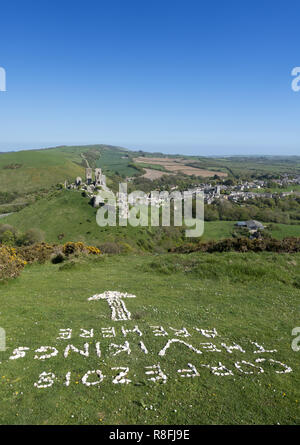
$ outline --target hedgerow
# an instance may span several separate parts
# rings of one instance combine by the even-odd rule
[[[250,251],[255,252],[265,252],[263,251],[278,253],[295,253],[300,252],[300,238],[286,238],[282,240],[278,240],[273,238],[261,239],[251,239],[244,237],[240,238],[230,238],[219,241],[211,241],[206,243],[202,242],[196,243],[187,243],[181,246],[170,249],[169,252],[184,253],[189,253],[198,251],[211,253],[216,252],[230,252],[228,251],[246,252]]]

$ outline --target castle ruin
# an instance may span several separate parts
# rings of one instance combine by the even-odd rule
[[[93,169],[88,167],[85,172],[85,182],[79,175],[72,184],[68,184],[67,180],[65,181],[64,186],[66,189],[73,190],[80,190],[85,193],[91,198],[94,207],[97,207],[103,203],[103,200],[101,196],[101,191],[107,191],[110,189],[106,185],[106,176],[102,174],[101,168],[95,168],[94,173],[94,181],[93,178]]]
[[[102,186],[106,187],[106,179],[105,175],[102,174],[102,172],[101,168],[95,168],[94,175],[94,182],[93,179],[93,172],[92,168],[86,168],[86,184],[89,185],[94,185],[95,187]]]

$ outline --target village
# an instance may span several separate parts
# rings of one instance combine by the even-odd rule
[[[269,190],[270,180],[253,179],[252,181],[245,181],[241,180],[236,182],[225,180],[218,180],[212,179],[205,183],[199,183],[194,187],[180,192],[177,186],[172,186],[169,193],[164,190],[155,190],[149,193],[140,192],[136,191],[127,195],[127,184],[133,178],[126,178],[126,182],[119,185],[119,192],[116,193],[117,203],[119,210],[119,214],[121,218],[128,218],[129,205],[134,206],[136,204],[154,207],[158,208],[168,206],[171,200],[180,200],[202,196],[205,205],[211,205],[224,200],[240,205],[249,200],[273,199],[275,198],[280,199],[288,197],[300,197],[300,192],[296,189],[300,184],[300,176],[283,175],[278,179],[272,179],[273,191]],[[94,179],[92,168],[86,168],[86,176],[84,182],[81,177],[77,177],[74,183],[70,184],[65,181],[65,188],[71,190],[77,190],[82,192],[86,196],[90,198],[90,203],[96,208],[103,206],[107,200],[107,196],[112,192],[106,184],[106,177],[102,172],[101,168],[94,169]],[[248,221],[238,221],[235,227],[247,229],[251,237],[260,231],[264,230],[264,226],[261,222],[254,220]],[[287,187],[291,190],[286,191]],[[292,190],[294,186],[296,190]]]
[[[209,205],[213,203],[218,199],[222,199],[238,203],[252,199],[273,198],[283,198],[289,196],[300,196],[300,191],[298,192],[292,189],[289,191],[281,191],[281,188],[296,186],[300,186],[300,175],[291,176],[284,175],[279,179],[272,179],[272,183],[276,184],[278,190],[274,191],[268,191],[269,180],[264,180],[240,181],[236,184],[227,185],[225,180],[219,181],[220,183],[216,185],[209,183],[200,183],[196,186],[183,191],[185,196],[194,195],[201,192],[204,192],[204,203]],[[91,168],[86,168],[86,179],[84,182],[81,177],[77,177],[73,184],[69,184],[65,181],[64,187],[69,189],[85,191],[89,197],[93,200],[94,207],[99,207],[103,201],[99,195],[99,191],[110,191],[106,184],[106,176],[102,174],[101,168],[96,168],[94,174],[94,181]],[[168,198],[164,198],[163,190],[155,190],[156,194],[152,192],[147,195],[147,200],[153,204],[159,206],[164,204]],[[171,192],[178,190],[178,186],[172,186]],[[131,178],[126,178],[126,182],[130,182]],[[157,192],[161,194],[157,198],[156,195]],[[121,198],[122,192],[123,191],[119,192]],[[134,200],[130,203],[134,204]]]

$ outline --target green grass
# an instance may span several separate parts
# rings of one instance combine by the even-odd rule
[[[143,168],[147,168],[149,169],[161,171],[169,173],[168,172],[168,170],[162,165],[147,163],[145,163],[139,162],[138,165]]]
[[[105,174],[115,174],[127,176],[131,176],[138,173],[138,170],[129,165],[132,164],[132,160],[124,151],[110,150],[105,150],[101,155],[97,163],[97,166],[102,168]]]
[[[204,233],[202,238],[204,242],[205,241],[218,240],[232,237],[232,232],[234,231],[234,227],[235,221],[206,221],[204,225]]]
[[[0,366],[1,424],[276,424],[299,424],[300,381],[299,354],[291,349],[291,330],[299,324],[299,275],[300,255],[250,254],[227,253],[219,254],[116,256],[87,261],[60,271],[61,266],[52,264],[27,266],[19,278],[1,286],[1,325],[7,333],[7,351],[0,353]],[[135,294],[138,298],[125,301],[133,320],[122,322],[113,322],[110,317],[110,309],[105,301],[87,301],[88,297],[107,290],[117,290]],[[257,357],[282,361],[294,370],[289,374],[278,374],[268,361],[262,363],[265,373],[241,374],[233,364],[242,360],[254,363]],[[183,340],[202,350],[203,354],[196,354],[181,344],[173,344],[164,357],[157,355],[168,339],[176,337],[170,327],[181,329],[185,327],[191,335]],[[85,387],[80,380],[87,371],[100,369],[106,376],[100,386]],[[145,367],[159,363],[168,378],[166,384],[150,382]],[[127,385],[111,384],[116,372],[110,368],[117,366],[129,367],[128,378],[133,381]],[[44,361],[34,359],[36,349],[46,345],[56,347],[60,354]],[[63,352],[69,342],[81,349],[85,341],[90,343],[90,357],[84,357],[74,352],[64,359]],[[52,387],[39,389],[33,385],[43,371],[55,373],[56,379]],[[114,357],[109,351],[109,343],[124,344],[124,340],[129,341],[132,352],[129,356],[123,352]],[[202,365],[218,366],[219,361],[234,372],[233,376],[219,377]],[[182,378],[177,370],[186,368],[191,362],[201,374],[194,378]],[[30,349],[24,358],[8,360],[14,348],[27,345]],[[137,325],[144,335],[129,334],[125,340],[121,332],[122,325],[129,329]],[[277,349],[276,353],[253,354],[255,347],[250,341],[255,341],[267,349]],[[61,328],[72,328],[73,336],[71,340],[58,340],[58,333]],[[151,325],[163,326],[169,335],[165,337],[154,337]],[[116,338],[102,338],[101,328],[115,326]],[[231,355],[220,345],[238,343],[246,352],[234,351]],[[217,329],[218,337],[208,339],[195,329]],[[94,328],[94,338],[84,339],[79,336],[81,328],[88,329]],[[210,352],[201,343],[214,343],[223,352]],[[137,345],[141,339],[150,351],[146,356]],[[98,340],[101,345],[102,356],[97,358],[94,345]],[[66,372],[71,372],[71,384],[66,388],[64,382]]]
[[[66,179],[74,181],[76,176],[82,176],[84,173],[84,168],[74,162],[82,162],[79,153],[74,153],[71,149],[70,151],[59,149],[48,149],[46,150],[40,150],[24,151],[13,153],[5,153],[0,155],[0,182],[2,191],[29,192],[43,188],[47,190],[51,185],[62,182]],[[21,166],[15,169],[5,168],[6,167],[17,163]]]
[[[99,227],[96,222],[96,217],[97,209],[93,208],[89,203],[89,199],[82,197],[81,193],[77,191],[62,190],[53,193],[46,198],[41,199],[17,213],[1,219],[1,224],[9,224],[15,227],[18,231],[24,232],[32,228],[39,228],[44,232],[46,241],[56,243],[64,243],[68,241],[80,241],[97,246],[109,242],[124,244],[138,250],[151,250],[157,247],[162,250],[167,249],[173,244],[182,240],[182,233],[180,228],[140,227],[135,228],[128,225],[128,227]]]
[[[277,239],[282,239],[288,237],[300,237],[300,224],[295,225],[277,224],[273,224],[272,222],[271,226],[272,228],[270,232],[271,232],[272,236],[273,237]]]
[[[205,223],[204,228],[203,241],[219,240],[232,237],[232,233],[237,229],[234,226],[236,221],[209,221]],[[290,225],[286,224],[268,223],[263,223],[266,227],[270,226],[271,228],[270,232],[271,236],[277,239],[283,239],[287,237],[300,237],[300,224]]]

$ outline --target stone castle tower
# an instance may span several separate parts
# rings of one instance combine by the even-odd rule
[[[102,174],[102,172],[101,168],[96,168],[95,171],[95,178],[94,185],[97,186],[106,186],[106,179],[105,175]],[[86,168],[86,183],[89,185],[93,183],[92,176],[92,169],[90,168]]]
[[[92,169],[90,168],[86,168],[86,182],[89,186],[92,182]]]

